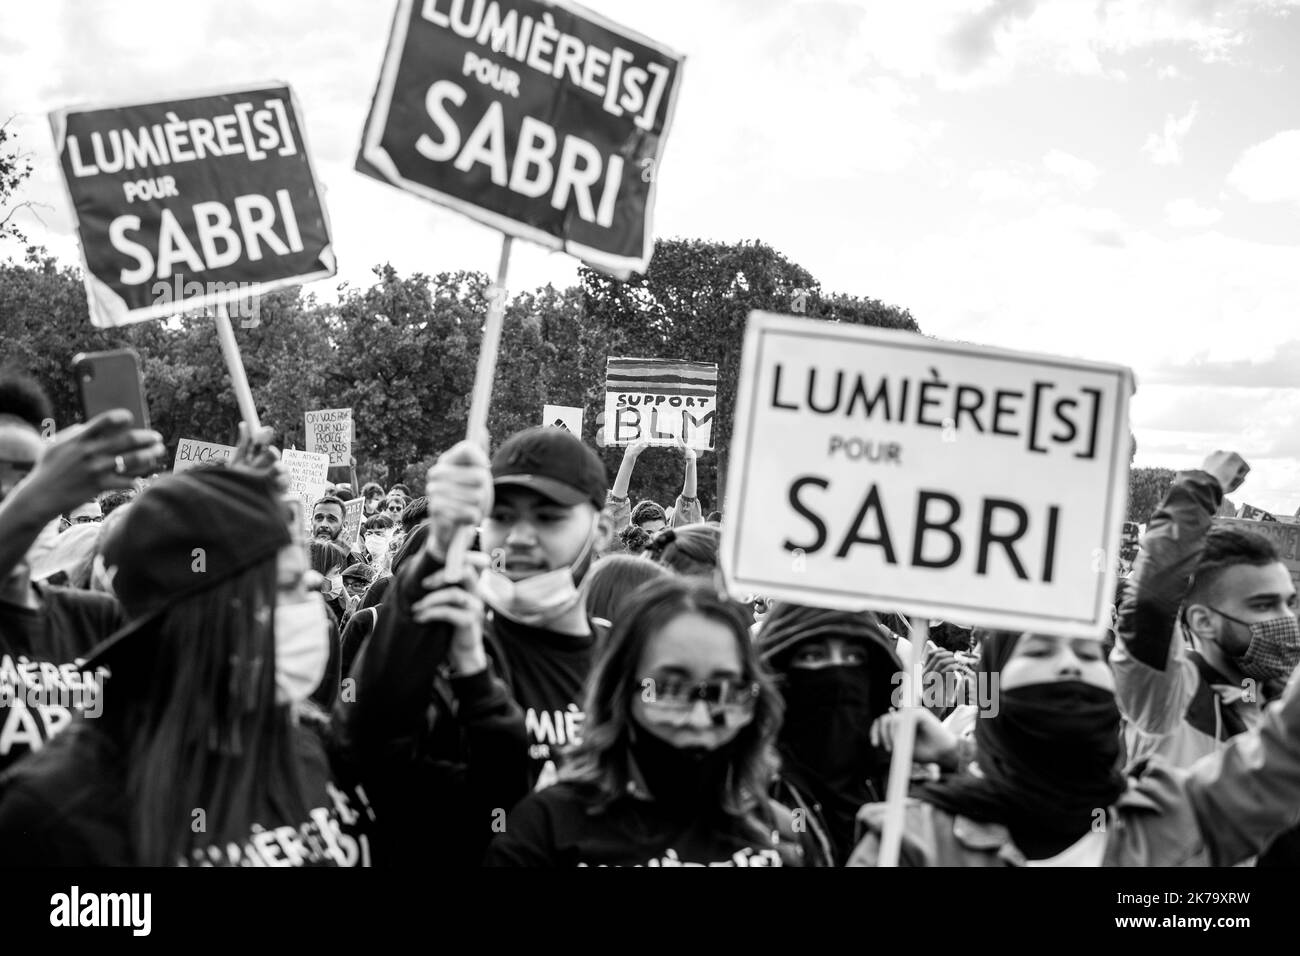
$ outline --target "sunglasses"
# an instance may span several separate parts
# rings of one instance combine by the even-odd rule
[[[697,701],[703,701],[715,724],[721,718],[731,726],[746,722],[753,712],[760,692],[759,683],[729,678],[718,678],[701,681],[689,681],[678,677],[648,678],[640,680],[640,697],[650,710],[656,711],[669,719],[682,719],[692,712]]]

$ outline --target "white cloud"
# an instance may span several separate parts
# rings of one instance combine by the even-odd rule
[[[1279,133],[1268,139],[1245,150],[1228,175],[1228,183],[1249,199],[1258,202],[1300,201],[1300,130],[1287,130]]]
[[[1190,131],[1198,110],[1198,103],[1193,103],[1187,113],[1181,117],[1170,114],[1166,116],[1162,132],[1151,134],[1141,149],[1155,165],[1175,165],[1182,162],[1182,142]]]
[[[1169,225],[1180,228],[1201,228],[1210,226],[1222,218],[1222,213],[1219,209],[1202,206],[1193,198],[1179,198],[1167,203],[1165,209],[1166,221]]]
[[[1043,164],[1049,172],[1079,189],[1088,190],[1094,185],[1099,175],[1099,170],[1094,164],[1054,148],[1043,157]]]
[[[987,169],[974,172],[969,178],[969,184],[982,202],[1021,201],[1029,201],[1041,199],[1052,191],[1052,185],[1023,170],[1015,171],[1004,169]]]
[[[1179,69],[1176,65],[1168,64],[1160,67],[1157,71],[1158,78],[1163,79],[1182,79],[1187,77]]]

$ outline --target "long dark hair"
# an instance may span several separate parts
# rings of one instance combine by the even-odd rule
[[[277,597],[277,560],[273,557],[209,589],[178,601],[148,628],[125,642],[105,691],[101,725],[117,743],[126,761],[126,789],[130,838],[137,865],[176,865],[198,846],[246,842],[251,826],[273,812],[281,820],[306,821],[308,816],[289,706],[276,704],[273,613]]]
[[[673,619],[691,612],[723,624],[733,633],[739,653],[743,680],[758,683],[760,690],[752,720],[737,734],[732,764],[719,793],[719,806],[727,813],[741,818],[760,806],[778,765],[772,744],[781,725],[782,700],[760,665],[749,636],[749,625],[739,607],[704,581],[670,577],[644,584],[625,604],[588,681],[582,742],[571,751],[560,778],[591,786],[598,792],[594,807],[597,812],[627,793],[629,779],[629,733],[634,695],[641,692],[640,662],[646,647]]]

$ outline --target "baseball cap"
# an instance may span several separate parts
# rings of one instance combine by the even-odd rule
[[[246,570],[270,559],[293,540],[276,488],[268,476],[220,467],[194,469],[160,479],[137,497],[122,519],[111,527],[101,550],[104,570],[128,623],[90,651],[87,664],[98,660],[118,644],[161,616],[167,609],[187,597],[212,588]]]
[[[561,505],[570,506],[588,500],[598,511],[604,507],[608,483],[604,464],[593,450],[566,429],[538,426],[516,433],[503,443],[491,460],[495,487],[516,486],[529,488]]]

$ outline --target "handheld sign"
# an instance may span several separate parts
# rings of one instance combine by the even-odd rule
[[[717,364],[660,359],[611,358],[607,362],[607,378],[605,402],[606,442],[619,447],[643,440],[654,446],[673,446],[682,438],[689,447],[699,451],[713,450],[712,425],[716,413],[717,391]]]
[[[582,428],[583,408],[577,407],[565,406],[546,404],[544,408],[542,425],[552,426],[564,428],[579,438],[582,436]]]
[[[312,505],[323,496],[326,485],[329,460],[327,455],[295,450],[285,450],[280,459],[289,472],[289,493],[299,498],[303,501],[307,521],[310,521]]]
[[[359,546],[359,539],[360,527],[364,516],[363,513],[364,499],[358,497],[344,501],[344,528],[342,536],[353,547]]]
[[[754,313],[746,332],[728,479],[728,520],[723,527],[722,566],[732,595],[757,592],[800,603],[849,609],[881,608],[972,625],[1099,637],[1112,599],[1125,508],[1131,371],[1123,367],[936,341],[915,334]]]
[[[1248,504],[1243,504],[1239,517],[1243,519],[1268,522],[1276,522],[1278,519],[1270,513]]]
[[[309,452],[328,454],[331,465],[349,465],[353,431],[352,408],[305,411],[306,444]]]
[[[98,327],[110,327],[230,303],[246,303],[270,291],[334,275],[335,263],[326,214],[308,156],[295,97],[288,86],[277,83],[248,90],[228,91],[155,103],[55,110],[50,115],[55,145],[79,233],[91,321]]]
[[[197,466],[228,461],[236,450],[234,446],[182,438],[178,443],[172,471],[176,475]]]
[[[400,0],[356,164],[360,172],[452,208],[506,234],[569,253],[621,278],[646,270],[653,250],[652,214],[661,158],[674,111],[684,57],[591,11],[563,3],[534,0]]]

